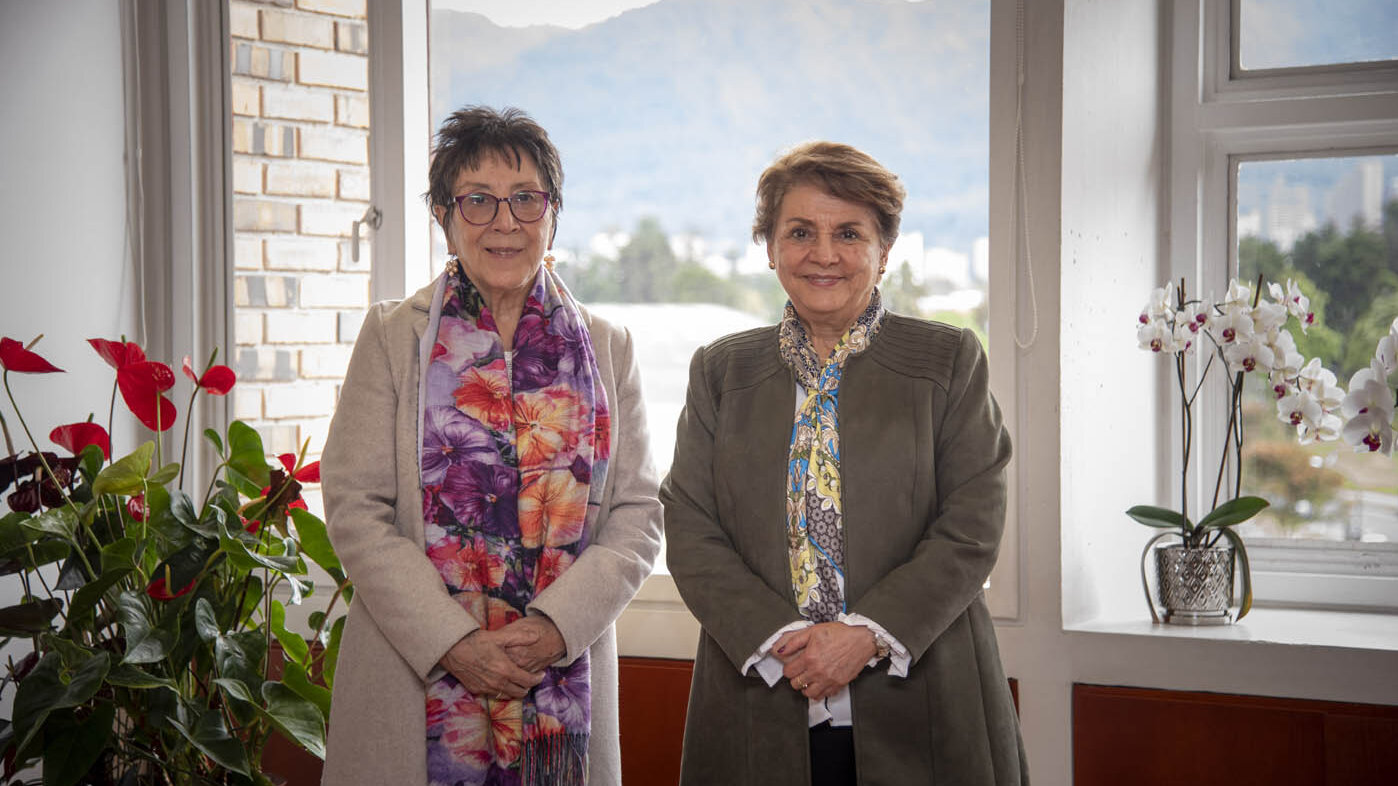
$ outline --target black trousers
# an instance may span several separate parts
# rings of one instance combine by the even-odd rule
[[[856,786],[857,782],[852,727],[848,726],[834,727],[828,721],[810,728],[810,760],[813,786]]]

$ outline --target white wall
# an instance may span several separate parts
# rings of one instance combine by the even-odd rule
[[[119,4],[105,0],[47,3],[6,0],[0,4],[0,199],[0,334],[27,343],[42,332],[45,337],[35,349],[68,373],[51,377],[11,375],[11,384],[43,448],[53,449],[46,436],[54,425],[81,420],[92,411],[105,423],[113,372],[84,341],[89,337],[115,338],[136,335],[135,283],[125,250],[124,108]],[[0,403],[13,431],[17,430],[8,401]]]
[[[135,284],[125,253],[124,103],[119,5],[109,0],[51,3],[2,0],[0,8],[0,216],[0,334],[27,343],[41,332],[45,336],[35,349],[67,373],[51,375],[10,375],[10,384],[42,449],[56,450],[46,437],[53,426],[85,419],[91,411],[104,423],[114,373],[85,342],[85,338],[136,336]],[[17,602],[21,590],[16,576],[0,577],[0,607]],[[25,450],[24,437],[7,399],[0,403],[18,450]],[[9,717],[13,689],[3,696],[0,717]]]

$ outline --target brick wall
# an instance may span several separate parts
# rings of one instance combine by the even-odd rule
[[[235,343],[233,364],[239,376],[233,415],[258,429],[270,453],[294,452],[309,438],[309,455],[318,456],[368,297],[370,250],[363,237],[358,262],[352,261],[349,238],[352,222],[363,215],[369,200],[366,0],[231,0],[235,254]]]

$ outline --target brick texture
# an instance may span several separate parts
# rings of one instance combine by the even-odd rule
[[[233,403],[234,416],[257,428],[269,453],[294,452],[308,439],[311,461],[320,455],[344,373],[367,305],[370,258],[366,231],[358,263],[351,261],[348,238],[353,221],[363,215],[370,196],[368,160],[369,115],[366,0],[230,0],[234,174],[235,340],[232,364],[240,376]]]

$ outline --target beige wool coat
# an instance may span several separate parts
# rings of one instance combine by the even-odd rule
[[[418,453],[419,340],[427,325],[433,289],[430,285],[404,301],[377,304],[369,309],[355,347],[322,459],[323,490],[330,538],[355,588],[335,679],[323,782],[327,786],[426,785],[426,681],[440,674],[439,660],[451,646],[479,626],[449,595],[441,578],[425,554]],[[567,646],[564,664],[590,652],[592,676],[592,721],[589,761],[589,786],[614,786],[621,783],[614,622],[649,573],[660,546],[660,509],[631,334],[583,311],[611,407],[611,457],[600,507],[589,510],[590,542],[574,564],[530,604],[557,624]]]
[[[886,663],[863,671],[849,684],[858,781],[861,786],[1023,786],[1029,782],[1017,720],[981,587],[993,566],[1003,529],[1006,499],[1004,468],[1012,450],[998,407],[989,393],[986,357],[972,332],[891,313],[867,350],[846,362],[838,406],[847,608],[882,625],[911,652],[912,662],[906,679],[888,675]],[[779,356],[776,326],[731,335],[697,351],[692,362],[686,406],[679,420],[674,462],[660,492],[665,508],[668,567],[684,600],[702,625],[686,721],[681,782],[685,786],[810,786],[807,701],[783,679],[770,688],[756,672],[740,673],[741,666],[775,630],[800,619],[791,588],[786,530],[786,479],[796,380]]]

